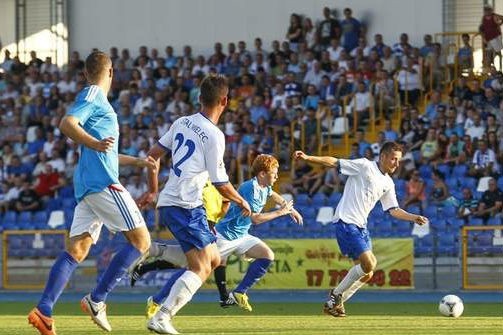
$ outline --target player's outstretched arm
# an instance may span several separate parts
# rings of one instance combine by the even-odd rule
[[[293,156],[295,160],[304,160],[310,163],[322,165],[328,167],[336,167],[338,164],[338,159],[334,157],[328,156],[311,156],[307,155],[302,151],[295,151]]]
[[[271,197],[274,203],[282,207],[286,205],[287,204],[287,200],[285,200],[282,196],[277,193],[273,191],[271,195]],[[303,219],[299,212],[294,208],[293,209],[293,206],[290,214],[291,216],[297,224],[302,225],[303,225]]]
[[[223,197],[229,200],[234,202],[239,206],[242,208],[242,213],[243,215],[249,217],[252,213],[250,207],[248,203],[236,190],[232,185],[231,183],[227,182],[228,183],[217,185],[215,185],[215,187]]]
[[[160,158],[166,154],[166,150],[156,143],[149,151],[147,154],[148,159],[155,162],[155,169],[147,169],[147,179],[148,191],[143,194],[137,201],[139,207],[143,208],[149,204],[154,202],[158,192],[158,177],[160,162]]]
[[[423,216],[410,213],[400,208],[394,208],[389,211],[391,216],[398,219],[413,222],[419,225],[423,225],[427,223],[429,220],[425,217]]]
[[[59,127],[62,133],[77,143],[85,146],[96,151],[102,152],[106,152],[112,149],[115,141],[114,137],[109,137],[99,140],[95,138],[89,134],[81,127],[79,123],[79,119],[75,117],[70,115],[66,115],[61,121]]]
[[[125,165],[137,167],[141,168],[156,169],[157,167],[157,162],[153,157],[149,156],[145,158],[136,157],[122,154],[118,155],[120,165]]]
[[[263,213],[252,213],[251,218],[253,224],[260,224],[265,222],[270,221],[278,217],[290,214],[292,214],[293,205],[293,201],[291,200],[292,201],[287,201],[281,208],[274,211]]]

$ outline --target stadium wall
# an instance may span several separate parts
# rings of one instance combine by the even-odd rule
[[[69,1],[70,51],[76,50],[85,55],[94,47],[108,51],[110,47],[129,48],[134,57],[140,45],[158,48],[162,56],[166,45],[172,45],[178,55],[186,44],[193,46],[193,55],[210,53],[216,40],[225,44],[244,40],[251,50],[254,37],[261,37],[266,50],[270,49],[271,40],[284,38],[289,22],[289,16],[293,12],[309,16],[315,22],[322,18],[322,7],[327,6],[337,9],[340,18],[343,8],[348,7],[352,8],[354,17],[367,23],[369,28],[367,36],[372,39],[374,34],[378,32],[383,34],[386,43],[390,45],[398,41],[400,33],[407,32],[413,45],[422,45],[423,34],[442,32],[442,1],[436,0],[351,0],[330,1],[322,0],[250,0],[152,0],[148,1],[126,0],[89,0],[87,1]],[[373,39],[368,42],[373,45]]]

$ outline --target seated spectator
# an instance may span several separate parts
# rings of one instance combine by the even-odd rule
[[[378,157],[379,156],[382,145],[386,142],[385,135],[386,134],[382,131],[381,131],[378,133],[377,142],[371,144],[371,148],[374,155]]]
[[[37,211],[41,209],[41,203],[40,198],[37,194],[31,187],[29,181],[24,181],[22,185],[22,189],[19,193],[18,198],[14,201],[15,210],[19,212],[28,211]]]
[[[477,210],[474,214],[477,217],[483,218],[484,220],[488,220],[492,216],[497,215],[501,210],[503,203],[503,192],[497,188],[497,183],[495,179],[491,178],[488,183],[489,189],[484,192],[479,202]]]
[[[471,167],[470,165],[469,175],[476,177],[490,176],[491,175],[498,172],[498,165],[496,161],[496,157],[494,151],[488,148],[488,144],[486,140],[478,140],[478,148],[475,152],[473,157]]]
[[[474,215],[478,208],[478,203],[477,199],[474,198],[472,192],[469,188],[463,188],[462,192],[463,196],[459,203],[458,211],[457,212],[457,217],[462,218],[466,221],[473,215]]]
[[[392,124],[391,120],[387,119],[389,120],[385,120],[384,132],[386,141],[397,141],[399,136],[397,132],[396,131],[392,129]]]
[[[474,115],[473,116],[473,124],[467,127],[465,125],[465,134],[469,135],[470,136],[472,140],[477,139],[482,139],[483,136],[486,130],[485,126],[482,124],[480,115],[476,114]]]
[[[411,175],[410,180],[406,184],[406,193],[405,197],[403,201],[403,205],[404,211],[411,205],[418,204],[423,209],[425,208],[426,194],[425,195],[426,185],[422,179],[420,178],[420,174],[418,170],[414,170]]]
[[[367,90],[365,85],[362,81],[357,84],[357,91],[354,95],[350,103],[353,110],[352,115],[349,115],[350,124],[353,124],[354,115],[357,119],[357,124],[367,123],[371,115],[373,115],[374,101],[373,97],[369,91]]]
[[[281,184],[281,193],[289,193],[295,195],[302,193],[307,193],[311,185],[308,181],[312,181],[312,176],[316,175],[316,171],[312,170],[314,169],[304,161],[295,161],[294,166],[291,172],[291,182],[287,184]]]
[[[420,160],[422,164],[427,164],[434,160],[436,158],[435,156],[438,150],[438,142],[436,136],[436,130],[433,128],[429,128],[431,129],[428,129],[426,140],[422,143],[420,151]]]
[[[129,183],[127,183],[125,187],[131,195],[134,200],[135,198],[135,200],[139,199],[141,195],[147,191],[147,187],[146,183],[142,182],[141,177],[139,174],[133,174],[129,179]]]
[[[55,191],[62,187],[66,184],[64,178],[58,172],[53,169],[52,165],[45,163],[45,169],[43,172],[39,173],[36,180],[33,188],[39,197],[50,197],[54,196]]]
[[[360,157],[363,157],[365,153],[366,149],[371,147],[371,144],[365,140],[365,133],[363,129],[361,128],[359,128],[356,133],[355,140],[356,143],[358,143],[358,152]]]
[[[12,183],[13,179],[15,176],[19,176],[24,180],[28,179],[29,178],[31,174],[32,168],[26,164],[22,164],[20,159],[18,155],[14,155],[11,160],[11,164],[8,165],[7,170],[9,177],[9,182]]]
[[[432,174],[433,187],[429,196],[428,201],[430,203],[439,206],[448,206],[457,205],[456,199],[451,195],[449,190],[445,182],[445,177],[443,173],[438,170],[434,170]]]
[[[446,154],[443,162],[452,166],[457,165],[464,164],[466,161],[466,155],[464,151],[465,147],[464,142],[460,141],[457,134],[454,133],[450,135],[448,146],[447,144]]]

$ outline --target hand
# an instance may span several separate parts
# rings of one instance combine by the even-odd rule
[[[291,213],[290,215],[295,222],[299,225],[303,225],[303,219],[299,212],[293,208]]]
[[[142,209],[144,208],[155,201],[157,195],[155,192],[151,192],[147,191],[139,197],[136,201],[139,208]]]
[[[415,223],[419,225],[423,225],[429,222],[428,218],[425,217],[420,215],[417,215],[414,220]]]
[[[238,205],[242,208],[242,212],[241,212],[243,216],[247,217],[251,216],[252,212],[250,207],[247,201],[246,200],[242,200],[244,201]]]
[[[137,166],[143,168],[147,167],[146,168],[152,171],[155,171],[157,168],[157,163],[155,159],[151,156],[147,156],[146,158],[138,158],[137,161]]]
[[[291,200],[289,201],[284,203],[282,207],[280,208],[281,214],[282,215],[284,215],[291,214],[293,209],[293,200]]]
[[[91,148],[92,149],[99,152],[105,152],[110,151],[113,147],[115,140],[113,137],[108,137],[98,141],[94,142]]]
[[[306,160],[308,156],[302,151],[298,150],[300,151],[295,151],[293,157],[296,160]]]

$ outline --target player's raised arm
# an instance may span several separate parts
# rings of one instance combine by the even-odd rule
[[[311,156],[307,155],[302,151],[295,151],[294,154],[294,159],[297,160],[304,160],[310,163],[317,164],[329,167],[336,167],[338,164],[338,159],[334,157],[328,156]]]
[[[252,213],[250,207],[250,206],[246,200],[237,192],[231,183],[228,182],[223,184],[214,185],[215,187],[223,197],[229,199],[229,200],[234,202],[242,208],[242,214],[245,216],[250,216]]]
[[[271,198],[275,204],[283,207],[287,204],[287,200],[286,200],[279,194],[273,191],[271,194]],[[298,212],[293,206],[290,214],[291,216],[297,224],[302,225],[303,223],[303,219],[299,212]]]
[[[428,221],[429,220],[425,217],[420,215],[410,213],[400,208],[394,208],[390,210],[389,211],[390,215],[397,219],[414,222],[415,223],[419,225],[423,225],[427,223]]]
[[[150,149],[147,155],[148,162],[152,162],[156,165],[154,169],[149,168],[147,172],[147,179],[148,191],[143,194],[138,200],[138,205],[141,209],[154,201],[157,195],[158,191],[158,177],[160,162],[160,158],[164,156],[167,152],[165,148],[162,147],[157,143]]]
[[[157,162],[153,157],[149,156],[145,157],[146,158],[137,157],[121,154],[118,155],[119,160],[119,164],[122,165],[132,166],[141,168],[156,169],[157,167]]]
[[[106,152],[112,149],[115,141],[114,137],[109,137],[99,140],[87,133],[80,125],[80,121],[77,117],[70,115],[66,115],[61,121],[59,127],[62,133],[77,143],[85,146],[96,151],[102,152]]]

